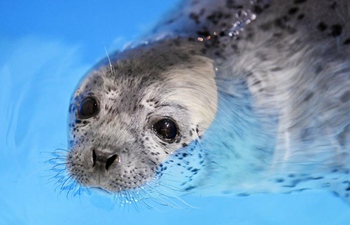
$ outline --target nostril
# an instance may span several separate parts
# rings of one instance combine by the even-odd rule
[[[116,161],[118,161],[118,156],[119,155],[115,154],[113,155],[107,159],[105,167],[107,171],[109,167]]]
[[[99,151],[98,149],[93,148],[92,151],[92,168],[95,168],[99,170],[105,168],[103,169],[108,170],[112,164],[116,161],[118,162],[119,161],[119,157],[118,154],[112,154],[114,155],[108,154],[109,153],[103,151]]]
[[[93,149],[92,154],[93,165],[92,166],[93,168],[96,164],[96,156],[95,149]]]

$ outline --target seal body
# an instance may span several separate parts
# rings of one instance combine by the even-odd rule
[[[148,42],[138,44],[104,59],[83,79],[73,96],[70,107],[69,140],[70,151],[66,159],[67,170],[72,180],[81,186],[104,189],[109,192],[130,196],[136,193],[138,197],[194,192],[198,193],[250,195],[254,193],[289,192],[326,187],[349,202],[350,188],[350,26],[350,4],[347,0],[329,1],[301,0],[289,1],[275,0],[250,1],[240,0],[198,1],[184,1],[173,15],[162,22],[144,39]]]

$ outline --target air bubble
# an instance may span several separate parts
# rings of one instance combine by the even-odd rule
[[[245,26],[255,20],[257,16],[249,10],[245,11],[244,10],[240,10],[235,14],[235,18],[240,19],[232,24],[232,28],[228,31],[228,35],[231,37],[233,37],[239,35],[240,32],[244,30]]]

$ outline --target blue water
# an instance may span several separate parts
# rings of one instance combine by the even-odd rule
[[[179,208],[163,207],[159,206],[157,209],[137,208],[131,205],[116,207],[110,199],[102,195],[93,194],[67,197],[65,193],[60,191],[52,178],[55,174],[50,171],[50,166],[46,161],[52,157],[50,153],[59,148],[66,149],[67,139],[67,118],[69,98],[78,82],[90,67],[105,55],[105,50],[110,51],[121,48],[127,43],[145,32],[175,4],[176,0],[138,0],[130,1],[124,0],[84,1],[80,0],[60,1],[11,0],[0,2],[0,168],[0,225],[15,224],[35,225],[102,224],[106,225],[163,224],[258,225],[268,224],[343,225],[350,225],[350,207],[329,193],[323,192],[308,192],[289,195],[259,195],[248,197],[219,197],[187,196],[182,198],[191,205]]]

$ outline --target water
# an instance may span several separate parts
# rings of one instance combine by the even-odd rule
[[[49,170],[50,166],[45,162],[52,157],[50,153],[58,148],[66,149],[68,107],[70,96],[78,82],[90,67],[105,55],[105,50],[119,49],[129,41],[148,30],[176,1],[147,0],[127,1],[92,1],[88,4],[80,0],[74,0],[69,2],[37,1],[32,0],[24,1],[0,1],[0,160],[0,224],[33,224],[37,225],[46,224],[58,225],[65,224],[121,224],[196,224],[225,225],[238,224],[242,225],[265,224],[305,224],[350,225],[350,207],[329,193],[321,192],[308,192],[289,195],[259,195],[248,197],[195,197],[187,196],[183,198],[191,205],[180,209],[160,206],[156,209],[136,208],[132,205],[117,207],[105,196],[96,194],[67,197],[65,191],[61,193],[51,178],[54,174]]]

